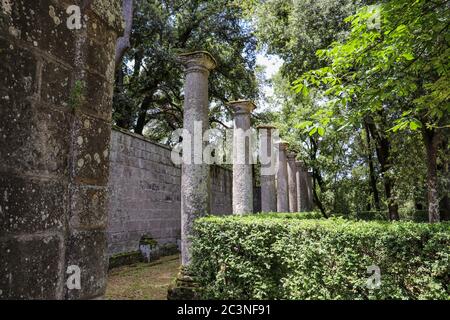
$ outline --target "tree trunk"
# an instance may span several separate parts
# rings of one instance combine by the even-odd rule
[[[143,130],[147,122],[147,109],[142,106],[140,111],[138,117],[134,130],[134,133],[142,135],[143,134]]]
[[[370,181],[370,185],[374,200],[374,204],[377,211],[380,211],[381,209],[379,193],[377,187],[377,181],[374,168],[373,156],[373,153],[371,145],[371,140],[369,127],[367,123],[368,122],[364,122],[365,128],[366,138],[368,149],[368,159],[369,169]]]
[[[116,125],[121,128],[129,130],[132,124],[132,114],[128,107],[125,110],[123,103],[121,103],[121,98],[124,88],[124,73],[122,69],[123,68],[119,68],[116,73],[115,84],[114,101],[116,121]]]
[[[317,193],[316,188],[316,178],[315,170],[313,170],[313,200],[325,218],[329,218],[321,201]]]
[[[315,168],[313,168],[313,200],[325,218],[329,218],[324,207],[318,195],[317,190],[317,186],[318,184],[320,189],[323,193],[325,188],[324,184],[323,179],[319,170]],[[312,136],[311,138],[310,136],[310,140],[312,147],[312,151],[314,152],[310,155],[312,160],[316,161],[317,157],[318,147],[317,143]]]
[[[439,202],[438,186],[437,163],[437,158],[439,142],[439,133],[432,129],[423,128],[422,132],[426,149],[427,159],[427,185],[428,209],[429,223],[436,223],[440,221]]]
[[[390,143],[388,139],[384,133],[380,132],[374,123],[373,119],[369,119],[367,123],[371,136],[375,140],[376,144],[376,151],[377,157],[380,163],[381,169],[381,173],[383,178],[386,198],[388,203],[389,220],[399,220],[398,207],[392,194],[393,183],[388,175],[388,171],[391,165],[389,157],[390,155]],[[384,118],[381,114],[382,119]]]
[[[441,147],[443,148],[444,152],[444,158],[442,163],[442,167],[438,166],[438,170],[441,171],[444,178],[444,184],[443,188],[444,194],[440,203],[440,217],[441,221],[450,221],[450,156],[449,133],[450,129],[446,129],[442,135],[444,139],[443,139]]]
[[[123,10],[123,16],[125,23],[125,28],[123,36],[118,38],[116,45],[116,52],[115,57],[116,69],[120,66],[122,59],[125,53],[130,47],[130,40],[132,28],[133,18],[133,0],[123,0],[122,8]]]
[[[384,184],[386,196],[388,203],[388,210],[389,220],[393,221],[397,221],[400,219],[398,211],[398,205],[393,198],[392,191],[392,182],[390,178],[386,176],[384,178]]]

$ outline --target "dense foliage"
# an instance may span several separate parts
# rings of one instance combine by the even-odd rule
[[[148,0],[136,2],[130,48],[118,70],[114,100],[114,120],[117,125],[165,143],[173,130],[181,127],[183,122],[183,70],[176,60],[178,53],[195,50],[209,50],[219,62],[219,68],[210,75],[210,127],[224,129],[232,118],[225,102],[241,98],[256,99],[264,96],[264,87],[273,86],[274,94],[265,101],[269,107],[263,112],[255,111],[252,119],[254,124],[273,123],[279,128],[283,138],[313,172],[315,205],[325,216],[335,213],[348,216],[365,214],[382,215],[391,220],[399,220],[404,212],[428,210],[429,222],[450,219],[450,199],[449,50],[450,1],[404,0],[306,0],[296,1],[274,0],[195,0],[183,1]],[[262,66],[255,65],[257,54],[276,55],[283,63],[280,70],[269,83],[261,74]],[[258,181],[258,167],[254,166],[255,181]]]
[[[401,210],[429,210],[429,221],[447,218],[450,210],[449,193],[449,87],[449,28],[450,10],[449,1],[402,0],[380,1],[273,1],[252,1],[257,18],[257,35],[269,52],[283,58],[284,64],[280,72],[273,80],[275,91],[273,106],[281,106],[281,112],[274,112],[273,116],[285,137],[314,171],[315,203],[324,212],[352,213],[366,211],[386,212],[388,219],[397,220]],[[294,79],[296,94],[290,88]]]
[[[450,223],[430,224],[407,222],[358,222],[341,219],[314,219],[317,215],[301,215],[267,215],[236,217],[207,217],[196,222],[193,249],[192,271],[202,288],[203,298],[216,299],[450,299]],[[381,284],[378,289],[375,282],[368,281],[376,287],[367,287],[368,280],[373,274],[366,271],[371,267],[379,267]]]
[[[185,1],[148,0],[136,2],[131,40],[131,47],[127,52],[119,69],[116,81],[114,101],[114,120],[117,125],[140,134],[144,134],[158,141],[163,141],[170,136],[172,131],[181,127],[183,123],[183,68],[177,60],[178,54],[194,51],[209,51],[218,62],[218,68],[211,74],[210,89],[211,104],[210,119],[212,126],[222,126],[229,116],[226,102],[243,98],[257,98],[257,87],[255,75],[255,58],[256,42],[251,25],[243,16],[241,7],[233,2],[222,0],[197,0]]]
[[[434,2],[419,0],[413,2],[404,0],[383,1],[376,6],[365,6],[344,21],[351,23],[351,31],[343,41],[333,43],[330,48],[318,51],[318,55],[327,63],[325,67],[305,73],[296,83],[296,89],[306,97],[309,93],[308,87],[312,85],[317,86],[316,99],[322,99],[324,105],[303,125],[312,134],[324,135],[327,127],[364,124],[375,141],[379,140],[377,150],[380,160],[383,174],[388,174],[388,170],[396,164],[392,156],[393,146],[396,140],[405,138],[423,144],[423,149],[426,155],[421,159],[427,166],[428,211],[430,221],[439,221],[439,201],[448,194],[447,182],[439,187],[438,174],[438,162],[442,160],[441,170],[448,170],[448,139],[450,100],[449,56],[450,52],[449,42],[450,8],[448,1],[438,1]],[[395,211],[398,205],[391,192],[389,202],[390,215],[394,219],[398,217]],[[407,135],[396,135],[399,130],[407,131]],[[439,157],[440,149],[445,152]],[[440,195],[438,190],[444,190]],[[444,178],[448,180],[448,173]]]

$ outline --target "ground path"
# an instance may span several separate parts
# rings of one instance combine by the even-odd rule
[[[149,264],[142,263],[116,268],[110,271],[108,277],[108,281],[106,295],[106,299],[111,300],[166,300],[168,287],[177,274],[180,264],[180,260],[178,255],[164,257],[157,261]]]

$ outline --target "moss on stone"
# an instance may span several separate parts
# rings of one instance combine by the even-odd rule
[[[86,82],[80,80],[76,80],[73,88],[72,89],[70,93],[69,100],[69,106],[73,112],[74,111],[77,110],[83,103],[85,99]]]
[[[147,245],[153,248],[158,246],[158,242],[152,238],[147,236],[143,236],[140,241],[140,245]]]
[[[111,269],[119,267],[136,263],[143,262],[143,258],[141,252],[139,251],[132,251],[134,252],[129,252],[117,254],[114,255],[109,258],[109,268],[111,271]]]
[[[97,0],[92,3],[91,8],[104,22],[108,24],[108,26],[112,28],[118,32],[118,35],[122,33],[125,27],[125,24],[122,15],[122,2],[117,0]]]

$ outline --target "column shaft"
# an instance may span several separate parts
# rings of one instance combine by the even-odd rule
[[[312,211],[314,208],[314,204],[313,185],[313,178],[312,173],[308,172],[307,173],[307,182],[308,198],[307,211]]]
[[[260,181],[261,185],[261,206],[262,212],[277,212],[277,203],[275,173],[276,158],[277,154],[274,147],[273,142],[272,131],[276,128],[269,126],[260,126],[260,149],[261,171]]]
[[[297,172],[298,180],[298,208],[300,212],[304,212],[308,211],[308,206],[309,208],[308,202],[309,196],[308,192],[307,173],[305,165],[301,162],[297,162],[297,166],[298,170]]]
[[[277,175],[277,212],[289,212],[288,182],[287,161],[286,151],[287,149],[287,144],[282,142],[278,144],[279,150],[278,148],[279,156],[278,168]]]
[[[297,212],[298,210],[297,199],[297,189],[296,174],[297,170],[295,162],[296,154],[294,153],[289,153],[287,156],[288,164],[287,162],[288,172],[288,178],[289,200],[289,211],[292,212]]]
[[[208,214],[210,208],[209,191],[210,187],[209,170],[209,165],[203,162],[198,156],[205,145],[202,139],[204,133],[209,126],[209,122],[208,79],[210,70],[214,69],[216,64],[213,58],[207,52],[197,52],[180,56],[180,61],[185,65],[185,85],[184,90],[185,94],[184,107],[184,125],[185,133],[191,137],[190,152],[190,159],[183,158],[181,185],[181,239],[182,265],[188,265],[190,261],[190,254],[192,227],[195,219]]]
[[[240,215],[253,213],[253,187],[252,154],[253,150],[252,145],[252,138],[250,116],[251,112],[255,109],[255,105],[249,101],[236,101],[229,104],[235,113],[234,116],[233,154],[233,214]]]

